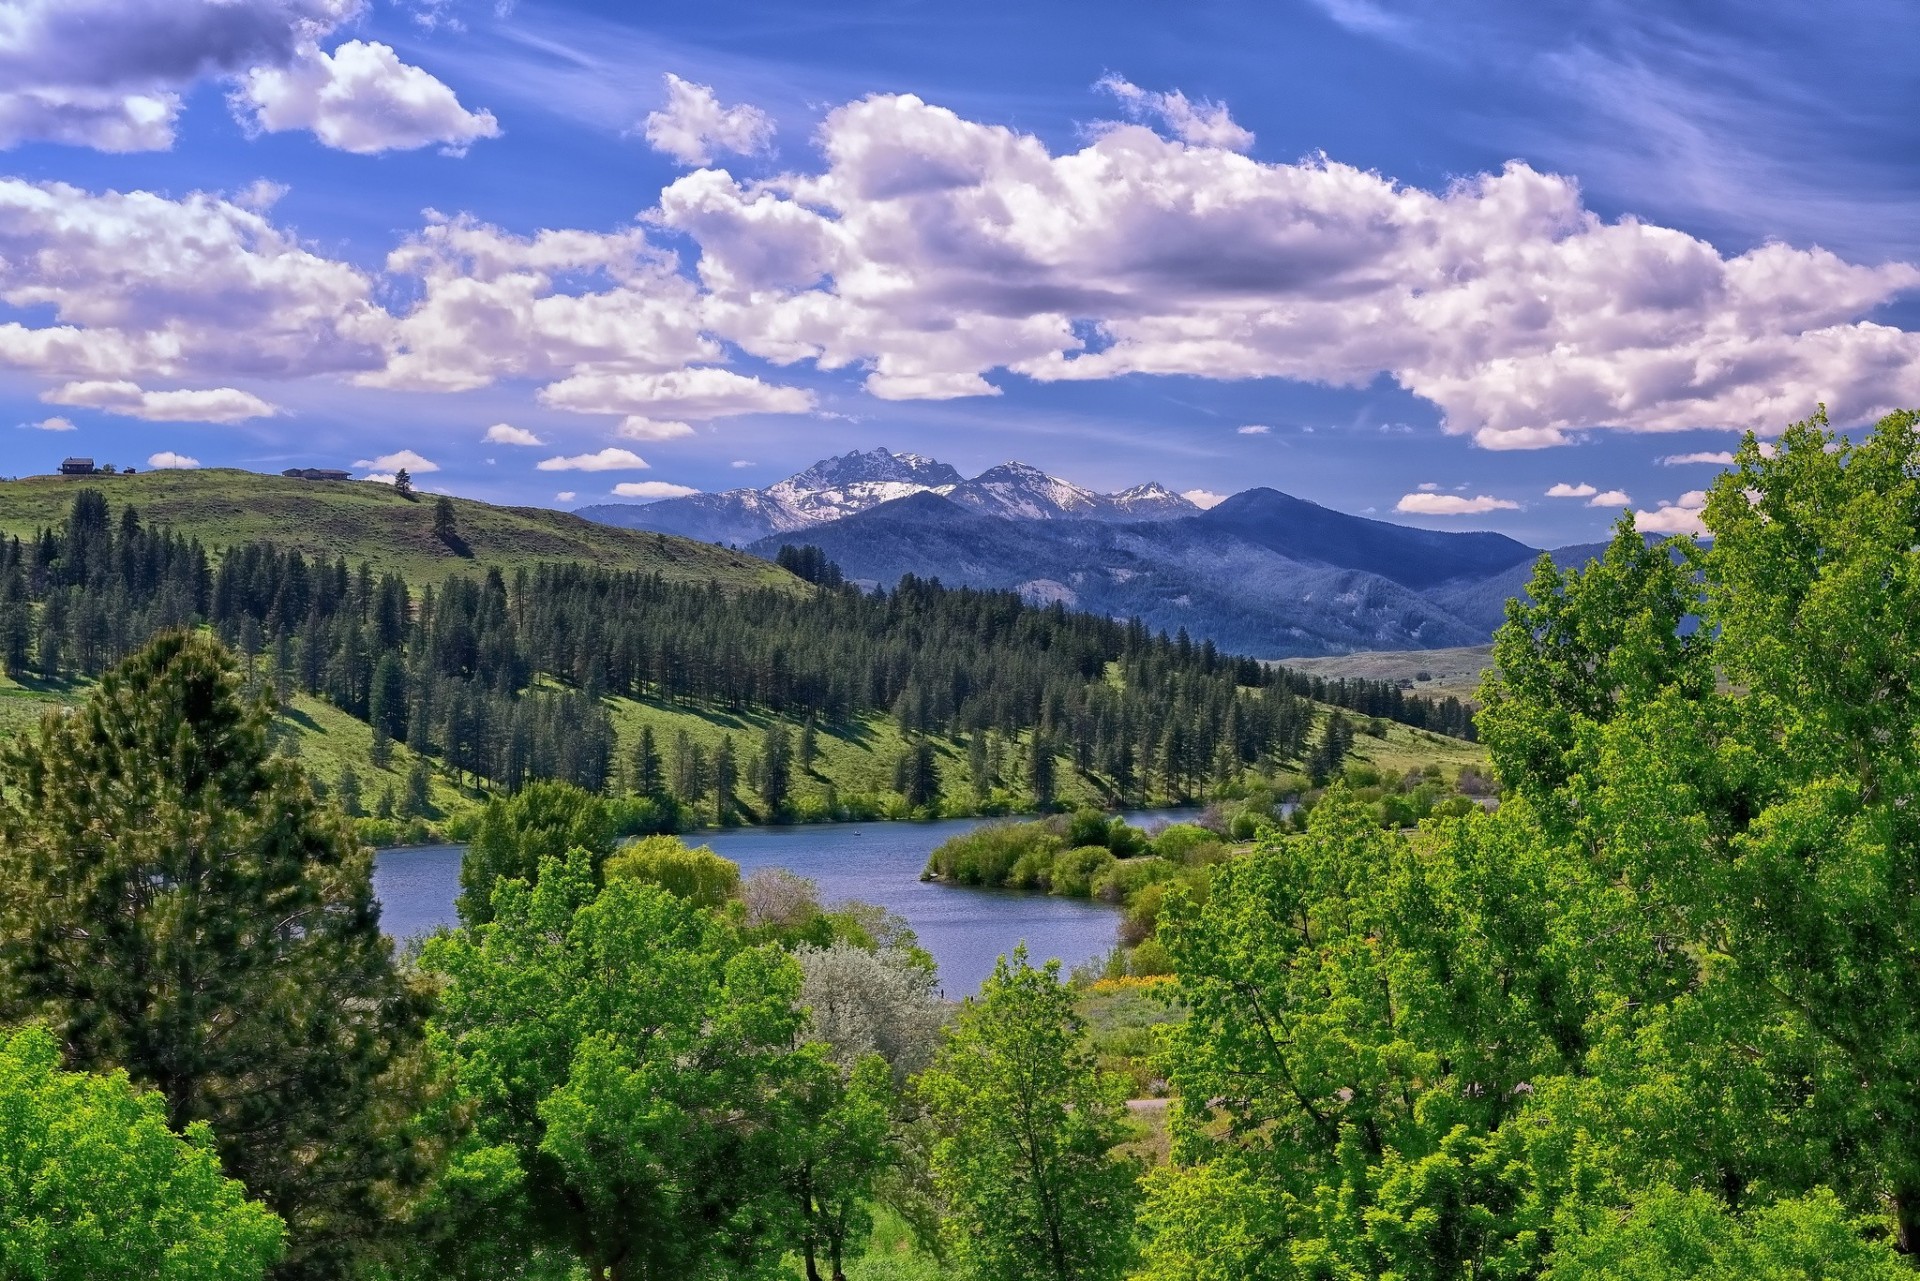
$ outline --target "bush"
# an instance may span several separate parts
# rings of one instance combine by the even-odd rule
[[[925,875],[964,885],[999,887],[1015,883],[1012,879],[1016,867],[1029,853],[1036,859],[1023,873],[1033,885],[1050,878],[1053,854],[1061,847],[1061,838],[1048,831],[1045,824],[988,824],[945,841],[931,853]]]
[[[608,801],[608,809],[613,832],[616,838],[648,837],[676,833],[692,826],[691,816],[677,799],[628,796]]]
[[[1132,976],[1147,977],[1169,975],[1174,972],[1173,962],[1166,948],[1155,938],[1150,937],[1142,941],[1134,948],[1129,957],[1129,969]]]
[[[705,846],[690,848],[674,837],[658,835],[647,837],[621,849],[606,862],[605,874],[609,879],[624,877],[659,886],[678,897],[701,907],[717,908],[740,894],[740,870],[737,865],[721,857]]]
[[[1117,861],[1110,865],[1093,884],[1092,891],[1094,896],[1109,902],[1126,903],[1147,887],[1169,881],[1177,875],[1177,867],[1156,855]]]
[[[1099,846],[1084,846],[1061,851],[1054,857],[1050,886],[1052,893],[1066,897],[1087,898],[1092,896],[1094,882],[1116,863],[1111,851]]]
[[[1187,852],[1198,846],[1220,843],[1218,833],[1195,824],[1181,823],[1171,825],[1161,831],[1153,840],[1153,852],[1160,857],[1176,863],[1187,862]]]

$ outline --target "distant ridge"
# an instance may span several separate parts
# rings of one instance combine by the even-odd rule
[[[1506,598],[1524,586],[1540,551],[1498,534],[1429,531],[1344,514],[1269,489],[1248,491],[1205,512],[1148,522],[1077,519],[1008,519],[964,507],[953,498],[924,491],[797,534],[772,534],[747,549],[771,558],[784,543],[818,544],[855,581],[888,587],[906,572],[956,585],[1017,590],[1028,599],[1120,617],[1139,617],[1155,630],[1186,631],[1230,651],[1271,658],[1484,644],[1500,620]],[[1596,549],[1585,545],[1553,554],[1581,563]]]
[[[1019,462],[1002,463],[969,480],[949,465],[918,455],[877,448],[825,459],[773,485],[760,489],[739,489],[638,504],[600,504],[579,508],[577,514],[600,523],[678,534],[711,542],[744,545],[771,535],[809,529],[843,519],[915,493],[934,493],[981,514],[1024,520],[1082,519],[1124,521],[1171,519],[1198,513],[1198,506],[1156,483],[1140,484],[1114,495],[1098,494]]]

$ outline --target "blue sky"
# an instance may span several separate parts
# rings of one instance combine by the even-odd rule
[[[46,471],[68,452],[145,465],[412,467],[422,485],[487,499],[560,505],[770,482],[822,456],[878,444],[937,456],[969,472],[1015,457],[1099,490],[1150,480],[1218,495],[1258,485],[1436,528],[1497,528],[1545,546],[1599,536],[1626,499],[1658,528],[1683,529],[1714,464],[1661,460],[1727,450],[1747,426],[1772,432],[1824,400],[1843,426],[1920,398],[1920,13],[1901,3],[1711,5],[1466,3],[1446,7],[1354,0],[1251,4],[735,3],[651,7],[479,0],[11,0],[0,51],[0,474]]]

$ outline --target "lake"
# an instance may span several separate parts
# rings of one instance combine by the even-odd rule
[[[1034,960],[1057,957],[1070,967],[1106,954],[1115,944],[1119,910],[1114,905],[1033,894],[940,885],[919,880],[931,850],[949,838],[992,820],[960,819],[921,823],[890,822],[759,828],[692,834],[687,838],[739,864],[744,875],[776,866],[816,881],[827,904],[854,898],[879,905],[903,916],[938,963],[943,988],[949,997],[969,996],[991,972],[997,957],[1025,941]],[[454,904],[463,845],[387,849],[376,855],[374,881],[386,932],[399,940],[455,923]],[[1190,811],[1144,811],[1126,815],[1128,822],[1152,828],[1193,816]]]

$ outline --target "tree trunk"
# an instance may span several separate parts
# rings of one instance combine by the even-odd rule
[[[809,1238],[806,1242],[804,1248],[804,1256],[805,1270],[807,1281],[823,1281],[817,1268],[816,1249],[814,1242]]]
[[[1909,1256],[1920,1255],[1920,1188],[1904,1188],[1893,1195],[1891,1199],[1896,1229],[1896,1246],[1900,1252]]]

